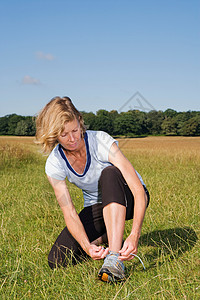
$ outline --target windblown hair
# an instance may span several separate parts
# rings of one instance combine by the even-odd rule
[[[74,120],[77,119],[80,124],[82,137],[83,137],[86,129],[85,128],[83,118],[81,114],[75,107],[69,97],[55,97],[48,103],[46,105],[41,111],[38,115],[36,119],[36,130],[35,143],[41,145],[44,153],[50,153],[55,146],[58,142],[58,138],[64,129],[65,124]]]

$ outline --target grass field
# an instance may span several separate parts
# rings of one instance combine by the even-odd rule
[[[97,273],[103,261],[96,261],[88,260],[66,269],[62,268],[52,271],[47,265],[47,256],[52,244],[64,225],[63,217],[52,190],[45,176],[44,169],[46,157],[42,155],[33,143],[33,138],[0,137],[0,295],[0,299],[119,299],[200,299],[200,200],[200,138],[168,137],[154,137],[120,140],[119,143],[122,150],[142,176],[151,194],[151,201],[145,217],[138,252],[147,268],[145,272],[137,259],[125,263],[127,272],[126,281],[118,284],[107,284],[97,280]],[[69,188],[77,210],[80,211],[83,204],[81,191],[69,184]],[[129,233],[131,226],[130,220],[126,223],[125,236]]]

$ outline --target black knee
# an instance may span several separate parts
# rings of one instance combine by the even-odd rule
[[[115,202],[124,205],[122,206],[126,206],[126,202],[124,189],[125,181],[120,170],[117,167],[113,166],[109,166],[104,169],[101,174],[99,183],[100,191],[102,202],[103,207],[104,207],[110,203]]]
[[[83,250],[79,244],[74,238],[66,227],[65,227],[60,234],[56,240],[48,256],[48,263],[51,269],[53,269],[57,267],[61,267],[61,266],[65,267],[69,264],[75,264],[79,261],[81,261],[85,256],[86,258],[86,254]]]
[[[48,256],[48,263],[50,268],[52,269],[56,268],[56,262],[53,258],[51,252],[50,252]]]
[[[54,244],[48,256],[48,263],[50,268],[53,269],[54,269],[58,267],[67,267],[68,264],[72,264],[73,265],[77,263],[77,262],[81,260],[81,254],[80,250],[79,253],[75,253],[74,251],[61,246],[58,246]]]
[[[120,171],[117,167],[113,166],[109,166],[105,168],[104,168],[101,174],[100,179],[100,184],[104,183],[105,182],[111,182],[111,180],[116,180],[119,178],[117,177],[122,177],[122,175]]]
[[[51,269],[53,269],[57,267],[64,266],[65,266],[66,257],[66,253],[67,252],[63,251],[62,247],[57,246],[59,245],[54,244],[48,256],[48,263]]]

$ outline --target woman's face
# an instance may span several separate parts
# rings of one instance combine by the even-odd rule
[[[62,145],[64,149],[71,151],[78,150],[82,140],[80,124],[76,118],[75,120],[66,123],[64,127],[64,129],[61,134],[58,138],[58,142]]]

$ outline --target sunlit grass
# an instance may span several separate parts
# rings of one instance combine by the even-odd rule
[[[33,138],[12,138],[0,137],[0,265],[0,299],[163,299],[200,299],[200,258],[199,254],[200,218],[199,196],[200,192],[200,175],[199,171],[200,161],[200,138],[167,137],[121,140],[120,145],[123,151],[141,174],[151,194],[151,202],[146,214],[139,246],[138,253],[145,263],[146,271],[143,271],[142,266],[136,257],[132,262],[126,262],[126,281],[116,285],[106,284],[97,279],[97,274],[102,262],[89,260],[80,263],[75,266],[70,265],[66,270],[62,268],[52,271],[47,265],[47,256],[53,242],[64,226],[63,217],[52,190],[45,176],[44,169],[46,157],[42,156],[33,142]],[[83,204],[82,193],[72,185],[68,185],[77,210],[79,212]],[[126,225],[125,236],[130,232],[131,221],[127,221]]]

